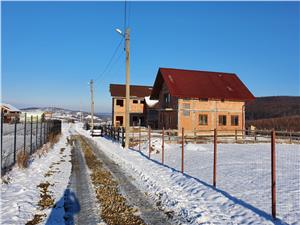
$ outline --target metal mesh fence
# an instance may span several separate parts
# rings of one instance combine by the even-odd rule
[[[289,224],[298,224],[300,216],[300,147],[292,144],[290,145],[276,144],[276,182],[277,201],[276,205],[277,209],[277,214],[280,219]]]
[[[1,133],[1,174],[3,175],[9,168],[15,164],[17,157],[19,152],[23,151],[29,154],[33,153],[45,143],[47,142],[51,134],[57,134],[61,132],[61,121],[57,120],[45,121],[41,121],[37,120],[33,121],[32,120],[20,123],[7,124],[9,123],[2,124],[3,131]]]

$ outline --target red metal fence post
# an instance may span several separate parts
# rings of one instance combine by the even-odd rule
[[[148,127],[148,132],[149,146],[149,152],[148,155],[150,159],[151,149],[151,129],[149,125]]]
[[[271,177],[272,175],[271,180],[272,198],[272,216],[275,220],[276,216],[276,159],[275,142],[275,136],[276,134],[274,130],[272,130],[271,137]]]
[[[235,131],[235,140],[237,143],[237,128]]]
[[[218,130],[214,129],[214,152],[213,167],[213,186],[216,187],[216,171],[217,167],[216,169],[217,155],[217,131]]]
[[[184,173],[184,129],[182,126],[182,155],[181,168],[181,172]]]
[[[162,164],[164,164],[164,128],[163,126],[162,133]]]

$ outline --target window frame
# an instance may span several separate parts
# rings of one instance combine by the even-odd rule
[[[231,126],[239,126],[239,115],[231,115]],[[238,123],[235,123],[236,122]]]
[[[198,125],[203,126],[207,126],[208,124],[208,114],[199,114],[198,119]],[[200,119],[202,117],[207,119],[202,120],[204,119],[200,120],[202,119]],[[200,123],[204,121],[206,123]]]
[[[191,104],[189,103],[182,103],[183,112],[183,116],[188,117],[190,116],[190,110]],[[186,107],[187,106],[189,107]]]
[[[124,107],[124,100],[122,99],[116,99],[116,106],[123,107]],[[122,104],[118,104],[118,101],[122,101]]]
[[[227,115],[219,115],[218,118],[218,122],[219,126],[226,126],[227,124]],[[225,123],[223,122],[225,121]],[[225,120],[224,119],[225,117]]]

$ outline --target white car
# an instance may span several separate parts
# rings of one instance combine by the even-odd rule
[[[91,130],[91,136],[94,136],[92,137],[97,136],[101,136],[102,134],[102,127],[100,126],[94,126],[93,130]]]

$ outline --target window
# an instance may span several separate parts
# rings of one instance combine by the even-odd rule
[[[234,126],[238,126],[239,124],[239,116],[237,115],[232,115],[231,118],[231,125]]]
[[[199,125],[207,125],[208,123],[208,115],[206,114],[202,114],[200,115],[199,116]]]
[[[183,106],[183,115],[186,116],[190,116],[190,110],[189,112],[190,108],[190,104],[188,103],[184,103],[182,104]]]
[[[138,104],[138,100],[133,100],[133,104]]]
[[[145,100],[141,100],[140,102],[141,104],[145,104]]]
[[[170,105],[170,94],[169,93],[165,93],[164,96],[164,103],[165,107],[169,107]]]
[[[116,116],[116,125],[119,126],[123,126],[123,116]]]
[[[117,99],[116,101],[116,105],[122,107],[123,107],[124,103],[122,102],[125,102],[121,99]]]
[[[226,115],[219,115],[219,125],[224,126],[226,126]]]

